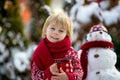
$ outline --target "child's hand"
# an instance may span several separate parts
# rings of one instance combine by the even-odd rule
[[[51,79],[52,80],[69,80],[67,75],[62,69],[61,67],[60,69],[60,73],[58,72],[57,71],[54,75],[56,76],[52,76]]]
[[[57,63],[55,63],[51,65],[50,68],[50,72],[54,75],[56,74],[54,73],[59,73],[59,70],[57,66]]]

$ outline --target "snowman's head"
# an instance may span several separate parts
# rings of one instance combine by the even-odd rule
[[[104,26],[100,25],[96,25],[92,27],[91,27],[90,31],[86,36],[86,40],[89,41],[99,41],[100,40],[107,41],[111,42],[112,40],[111,35],[110,37],[110,33],[109,35],[108,32],[106,28]]]

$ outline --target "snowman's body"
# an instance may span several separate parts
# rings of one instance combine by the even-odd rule
[[[88,75],[86,79],[84,80],[120,80],[120,74],[116,69],[115,67],[111,68],[105,69],[100,69],[96,70],[98,69],[88,72]]]
[[[120,74],[115,67],[116,59],[117,58],[115,52],[113,52],[113,51],[109,49],[99,48],[93,48],[89,50],[88,55],[88,73],[86,79],[87,80],[120,80]]]
[[[116,55],[113,51],[109,49],[99,48],[93,48],[89,50],[88,55],[88,67],[90,71],[97,69],[106,69],[113,68],[116,62]]]
[[[120,72],[118,72],[118,71],[115,67],[116,62],[117,58],[116,53],[110,48],[95,47],[93,48],[89,48],[88,52],[87,50],[88,56],[87,55],[88,60],[87,73],[85,80],[120,80]],[[101,40],[110,42],[112,41],[111,36],[107,33],[101,30],[99,31],[91,32],[88,34],[87,35],[86,40],[87,38],[87,42],[96,41],[101,41]],[[98,45],[102,43],[97,43]],[[80,53],[80,57],[81,59],[81,55]],[[78,51],[81,52],[83,51]]]

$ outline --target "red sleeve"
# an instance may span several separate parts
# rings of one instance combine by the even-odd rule
[[[49,68],[48,68],[45,70],[44,71],[39,69],[34,62],[31,64],[31,76],[32,80],[43,80],[50,79],[52,74],[50,72]]]
[[[50,68],[47,68],[45,71],[45,75],[50,79],[52,75],[50,71]]]
[[[39,70],[35,63],[33,62],[31,65],[31,76],[32,80],[42,80],[44,76],[44,71]]]
[[[79,60],[78,55],[77,51],[76,51],[73,49],[71,49],[68,55],[68,56],[72,61],[73,69],[74,69],[73,73],[67,73],[67,74],[69,78],[69,80],[82,80],[83,74],[83,70],[80,63],[80,58]]]

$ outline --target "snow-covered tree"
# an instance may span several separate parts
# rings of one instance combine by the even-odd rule
[[[30,9],[32,13],[31,26],[30,32],[31,40],[34,42],[38,43],[39,42],[41,38],[42,28],[45,21],[47,17],[51,14],[51,10],[49,6],[50,5],[50,1],[52,0],[28,0],[30,5]]]
[[[18,5],[18,0],[1,0],[0,3],[0,80],[17,80],[17,77],[16,72],[17,72],[19,71],[15,68],[15,64],[13,63],[14,59],[13,60],[13,55],[18,54],[16,53],[12,54],[12,53],[11,49],[14,48],[20,48],[18,49],[22,50],[26,49],[27,46],[29,41],[25,35],[23,23],[21,18],[19,4]]]

